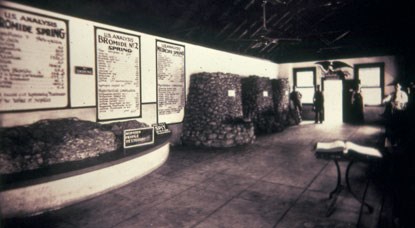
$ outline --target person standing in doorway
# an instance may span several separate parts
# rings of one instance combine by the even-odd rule
[[[289,96],[290,105],[289,106],[290,114],[291,118],[295,121],[293,122],[298,125],[302,120],[301,116],[302,108],[302,101],[301,103],[302,94],[298,91],[296,91],[296,87],[294,86],[292,91]]]
[[[364,105],[360,82],[357,82],[354,87],[351,97],[351,105],[353,116],[353,123],[360,124],[364,123]]]
[[[323,93],[320,89],[320,85],[317,85],[316,88],[313,99],[313,109],[315,113],[315,123],[319,123],[318,122],[322,123],[324,119],[324,97]]]

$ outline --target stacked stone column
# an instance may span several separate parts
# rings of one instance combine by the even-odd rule
[[[269,78],[262,77],[256,76],[250,76],[242,79],[242,98],[244,110],[244,115],[252,120],[255,127],[255,131],[257,134],[274,132],[276,129],[275,115],[274,108],[273,95],[273,90],[271,82]]]
[[[252,143],[255,137],[252,123],[245,123],[243,118],[241,94],[241,80],[238,75],[219,73],[199,73],[191,75],[190,80],[188,98],[186,105],[184,121],[183,125],[182,142],[185,145],[189,145],[211,147],[230,147]]]
[[[287,125],[288,127],[289,99],[289,84],[288,79],[284,78],[280,79],[272,79],[271,81],[272,85],[273,97],[275,116],[276,123],[278,131],[282,131]]]

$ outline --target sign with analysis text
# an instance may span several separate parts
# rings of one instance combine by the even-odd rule
[[[123,148],[131,148],[146,145],[155,143],[154,142],[154,128],[152,127],[146,127],[148,128],[144,128],[132,129],[124,130],[123,135]]]
[[[141,100],[140,49],[140,37],[138,36],[95,27],[96,51],[96,58],[97,114],[97,120],[104,120],[128,118],[141,117]]]
[[[69,106],[68,83],[68,51],[68,26],[66,20],[40,15],[34,13],[26,12],[0,6],[0,112],[5,111],[30,110],[39,109],[64,108]]]
[[[156,42],[157,82],[157,100],[158,122],[173,123],[178,123],[182,121],[184,115],[185,99],[185,46],[174,44],[157,40]]]

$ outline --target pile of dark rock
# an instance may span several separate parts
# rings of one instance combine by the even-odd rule
[[[289,84],[288,79],[284,78],[280,78],[282,79],[273,79],[271,80],[272,88],[273,93],[272,94],[274,105],[274,110],[276,123],[277,131],[281,131],[288,125],[289,125],[289,90]]]
[[[241,79],[242,83],[242,100],[243,104],[244,116],[250,118],[254,124],[256,134],[264,133],[268,133],[275,132],[277,128],[275,120],[274,104],[272,94],[273,88],[270,79],[268,78],[256,76],[249,76]]]
[[[190,80],[188,98],[186,105],[185,114],[183,123],[182,144],[209,147],[228,147],[252,143],[255,138],[254,129],[251,122],[245,122],[243,116],[241,94],[241,80],[239,75],[219,73],[198,73],[191,76]]]
[[[0,128],[0,174],[4,174],[13,173],[45,167],[49,165],[71,161],[83,160],[84,158],[96,157],[101,154],[113,151],[123,146],[122,139],[124,129],[146,127],[147,125],[134,120],[130,121],[107,124],[100,124],[95,122],[80,120],[76,118],[65,118],[63,119],[51,119],[41,120],[30,125],[5,128]]]
[[[257,134],[276,132],[282,131],[288,124],[289,109],[288,105],[289,99],[289,86],[288,79],[271,79],[257,76],[241,77],[239,75],[219,73],[203,73],[192,74],[190,81],[188,99],[186,105],[181,140],[183,145],[190,145],[210,147],[229,147],[240,145],[248,144],[253,142]]]

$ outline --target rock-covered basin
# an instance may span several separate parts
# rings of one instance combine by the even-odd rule
[[[61,156],[69,159],[53,164],[45,162],[30,166],[34,169],[26,169],[16,173],[0,174],[0,217],[4,218],[28,216],[64,207],[89,198],[96,196],[125,185],[148,174],[162,165],[167,160],[169,153],[169,142],[170,134],[155,137],[154,144],[128,149],[120,148],[123,129],[140,128],[142,124],[135,121],[129,121],[107,125],[101,125],[93,123],[80,123],[84,121],[76,119],[66,119],[64,120],[44,121],[42,125],[46,123],[50,126],[62,126],[55,124],[64,122],[79,125],[84,125],[85,131],[112,132],[112,136],[106,145],[110,145],[109,149],[116,148],[116,150],[107,152],[98,151],[85,158],[68,161],[71,157]],[[66,139],[61,141],[65,146],[55,148],[69,148],[68,142],[80,142],[72,131]],[[56,149],[55,153],[64,153]],[[80,134],[83,138],[86,134]],[[33,162],[39,162],[35,158]],[[79,159],[80,156],[73,156]],[[91,139],[86,139],[87,143]],[[87,149],[89,147],[80,147]]]
[[[32,170],[59,163],[81,160],[86,158],[95,157],[113,151],[122,146],[122,135],[124,129],[147,127],[147,125],[134,120],[104,124],[72,118],[64,118],[62,119],[49,119],[41,120],[30,125],[5,128],[0,128],[0,174],[4,174],[20,172],[27,170]]]

